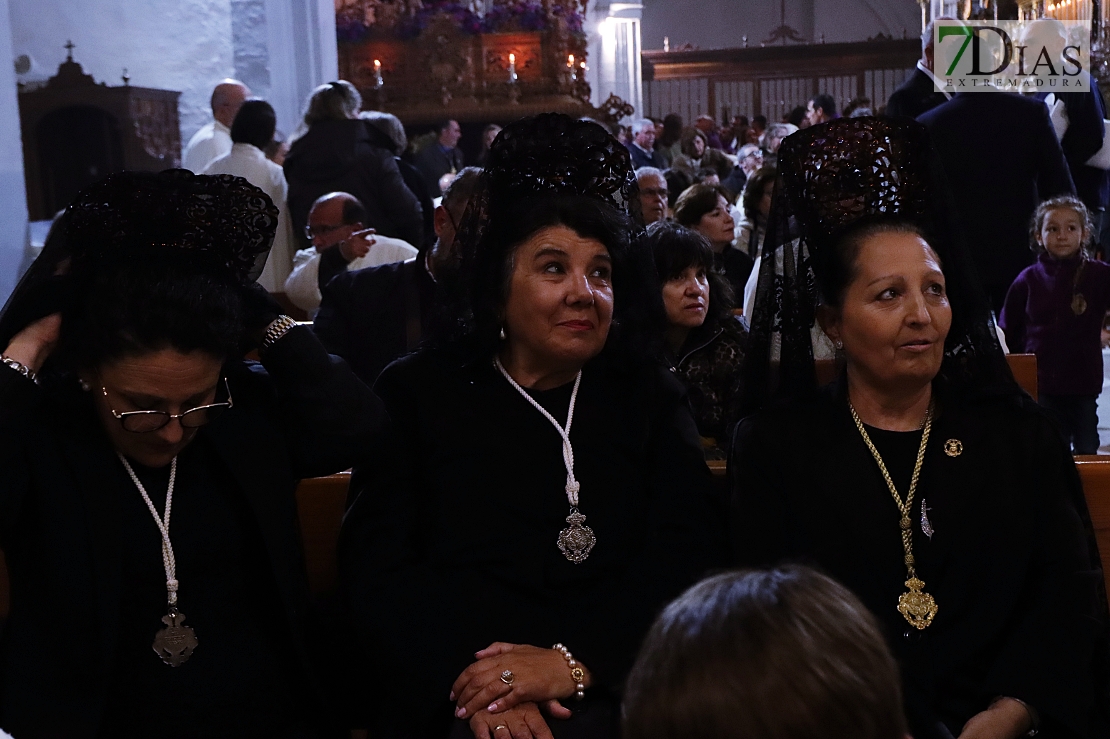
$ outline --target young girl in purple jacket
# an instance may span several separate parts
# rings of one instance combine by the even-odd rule
[[[1008,291],[999,321],[1011,352],[1033,353],[1037,356],[1039,403],[1055,415],[1062,431],[1076,454],[1096,454],[1099,446],[1096,400],[1102,388],[1103,374],[1100,333],[1110,302],[1110,265],[1091,258],[1088,251],[1092,229],[1089,212],[1083,203],[1073,196],[1061,196],[1043,202],[1035,212],[1031,228],[1031,243],[1038,260],[1020,273]]]

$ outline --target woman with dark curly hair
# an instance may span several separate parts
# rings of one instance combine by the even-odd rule
[[[709,447],[725,446],[729,430],[739,418],[742,382],[742,368],[747,332],[741,320],[732,314],[733,298],[731,289],[724,277],[713,270],[713,252],[705,238],[697,232],[675,224],[663,222],[650,226],[643,245],[653,253],[666,320],[664,334],[667,353],[677,376],[685,382],[699,432]]]
[[[307,610],[308,584],[301,551],[294,490],[300,478],[334,473],[351,465],[374,440],[384,421],[380,403],[341,360],[330,358],[308,329],[279,314],[253,281],[277,225],[278,211],[263,192],[237,177],[171,172],[115,174],[78,196],[64,214],[65,236],[45,248],[0,317],[0,464],[0,539],[10,571],[13,601],[0,650],[0,726],[20,737],[320,737],[325,692],[317,687]],[[240,359],[257,347],[262,364]]]
[[[707,239],[714,253],[714,269],[725,276],[735,296],[741,294],[752,270],[753,258],[733,244],[735,226],[724,190],[719,185],[697,184],[690,187],[679,196],[674,208],[674,217],[676,222],[701,234]]]
[[[656,334],[650,265],[633,243],[634,223],[628,211],[638,206],[628,151],[598,125],[551,113],[511,124],[495,140],[481,190],[471,201],[458,236],[468,288],[458,331],[387,367],[374,386],[394,420],[390,440],[354,472],[352,491],[357,496],[344,521],[339,556],[357,637],[372,673],[364,689],[368,724],[374,737],[616,737],[620,687],[655,612],[718,560],[716,511],[698,437],[680,385],[649,352]]]

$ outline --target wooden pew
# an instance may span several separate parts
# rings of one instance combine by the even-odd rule
[[[337,572],[336,549],[350,481],[350,471],[329,476],[303,480],[296,490],[299,520],[310,588],[313,596],[323,596],[334,592],[337,588]]]
[[[1106,456],[1090,455],[1092,456],[1076,456],[1075,461],[1081,478],[1097,541],[1107,588],[1110,592],[1110,457]]]

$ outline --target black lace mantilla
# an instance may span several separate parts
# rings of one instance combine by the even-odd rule
[[[816,388],[815,347],[831,351],[831,345],[816,326],[815,317],[820,298],[815,278],[846,229],[874,221],[908,222],[920,228],[942,262],[954,318],[939,379],[954,388],[992,392],[1020,392],[1001,351],[989,306],[979,285],[926,127],[911,120],[864,117],[836,120],[795,133],[784,140],[778,155],[778,172],[766,238],[763,245],[745,372],[745,413],[754,412],[772,397],[799,396]]]
[[[134,252],[138,256],[152,249],[173,248],[197,253],[225,265],[243,282],[255,279],[273,242],[278,222],[278,209],[263,191],[242,178],[230,175],[196,175],[186,170],[167,170],[159,173],[125,172],[109,176],[81,193],[67,208],[67,241],[73,259],[77,262],[114,258]]]
[[[629,151],[601,126],[593,121],[577,120],[563,114],[551,113],[526,118],[506,126],[495,139],[489,153],[489,161],[482,174],[482,186],[469,204],[456,239],[464,250],[478,244],[495,214],[511,209],[524,198],[557,195],[583,195],[600,199],[629,214],[637,224],[642,224],[641,206]]]

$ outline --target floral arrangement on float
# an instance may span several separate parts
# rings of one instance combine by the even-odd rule
[[[583,33],[585,1],[557,2],[547,0],[336,0],[336,27],[338,40],[344,42],[358,42],[372,36],[382,36],[400,39],[417,38],[436,18],[445,17],[466,35],[521,32],[544,32],[552,29],[552,25],[561,21],[570,33],[578,35]]]

